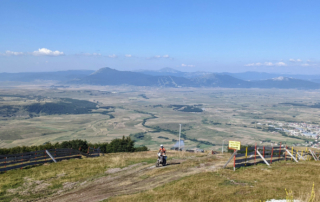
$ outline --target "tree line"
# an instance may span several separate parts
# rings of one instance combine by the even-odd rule
[[[47,142],[42,145],[30,146],[20,146],[9,148],[0,148],[0,155],[13,154],[21,153],[51,149],[66,148],[70,148],[78,150],[80,149],[81,152],[87,153],[89,147],[92,148],[96,148],[94,149],[100,148],[101,153],[106,153],[127,152],[131,152],[148,151],[149,149],[145,146],[136,147],[134,146],[135,142],[129,137],[125,137],[123,136],[122,138],[118,138],[113,140],[109,143],[108,142],[100,143],[93,143],[95,144],[90,143],[85,140],[78,139],[76,140],[64,141],[60,143],[59,142],[55,143]]]

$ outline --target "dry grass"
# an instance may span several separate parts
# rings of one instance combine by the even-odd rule
[[[186,177],[157,188],[136,194],[130,195],[125,195],[109,199],[108,201],[115,201],[119,202],[124,201],[191,201],[255,201],[271,199],[285,199],[286,195],[285,188],[292,191],[295,199],[299,199],[306,202],[310,197],[313,181],[315,184],[316,197],[314,201],[320,201],[320,178],[318,171],[320,164],[316,162],[302,162],[298,163],[284,162],[273,164],[270,169],[263,165],[240,169],[235,172],[229,169],[221,170],[214,172],[204,172]]]
[[[147,151],[149,152],[125,153],[106,154],[97,158],[91,158],[77,159],[55,163],[52,163],[27,169],[21,169],[13,170],[0,174],[1,179],[0,184],[0,201],[9,201],[14,197],[30,199],[31,198],[37,198],[49,195],[58,191],[65,185],[75,182],[79,183],[91,181],[108,174],[105,173],[108,168],[122,168],[134,164],[143,162],[155,164],[156,158],[156,151]],[[25,186],[30,180],[33,185],[37,182],[41,181],[41,184],[49,184],[47,189],[36,192],[32,189],[26,188]],[[170,157],[182,159],[194,155],[190,153],[168,152]],[[27,190],[28,193],[20,194],[13,190]]]

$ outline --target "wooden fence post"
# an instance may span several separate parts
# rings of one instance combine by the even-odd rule
[[[256,166],[256,154],[257,148],[257,144],[255,144],[255,152],[254,163]]]
[[[278,161],[280,159],[281,153],[281,143],[280,141],[279,154]]]
[[[246,151],[245,160],[246,158],[245,163],[245,167],[247,164],[246,165],[247,161],[247,156],[248,146],[246,147]]]
[[[6,161],[5,159],[5,173],[7,169],[6,170],[6,165],[7,157],[5,157]]]
[[[271,159],[270,164],[272,164],[273,151],[274,149],[272,145]]]
[[[234,172],[235,170],[235,165],[236,155],[234,155]],[[236,152],[236,149],[234,149],[234,152]]]
[[[293,147],[292,145],[292,150],[291,154],[293,155]],[[291,157],[291,160],[293,160],[293,157]]]
[[[21,160],[21,165],[20,169],[22,169],[22,163],[23,165],[22,161],[23,163],[23,158]],[[23,157],[23,155],[21,156]]]
[[[265,157],[265,146],[263,146],[263,157]]]

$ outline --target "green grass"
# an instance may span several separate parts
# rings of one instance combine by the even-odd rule
[[[36,198],[47,197],[59,190],[63,189],[64,184],[74,182],[78,184],[78,185],[84,181],[89,182],[108,175],[106,172],[109,168],[122,168],[139,163],[144,163],[153,165],[156,161],[156,151],[148,151],[146,152],[124,153],[116,153],[108,154],[95,158],[73,159],[71,160],[31,167],[20,170],[21,169],[11,170],[5,173],[0,173],[0,199],[3,201],[9,201],[14,197],[24,199],[32,200]],[[181,154],[178,152],[169,152],[171,158],[176,158],[194,155],[190,153]],[[49,184],[44,188],[37,191],[36,187],[43,184]],[[147,179],[150,175],[145,175],[140,179]],[[19,194],[22,190],[27,194]]]
[[[290,162],[274,163],[270,169],[263,165],[239,169],[235,172],[230,169],[219,170],[215,172],[204,172],[186,177],[176,181],[171,182],[157,188],[139,193],[111,198],[105,201],[111,202],[115,201],[119,202],[126,201],[187,201],[240,201],[264,201],[268,199],[285,199],[286,196],[285,189],[293,191],[294,199],[302,199],[303,201],[310,196],[313,181],[315,183],[316,193],[316,202],[320,199],[319,195],[320,179],[318,176],[318,171],[319,163],[311,162],[292,163]]]
[[[155,161],[154,154],[152,153],[145,152],[143,156],[140,152],[136,153],[131,153],[129,156],[127,153],[107,154],[103,156],[96,158],[92,158],[76,159],[55,163],[51,163],[47,165],[38,166],[20,170],[20,169],[8,171],[8,172],[0,174],[1,179],[0,184],[0,192],[4,196],[6,192],[10,199],[11,195],[7,193],[7,189],[15,189],[22,186],[26,182],[25,178],[32,179],[32,181],[42,180],[45,182],[50,184],[49,188],[45,194],[50,194],[54,192],[54,190],[61,188],[63,183],[70,182],[81,182],[90,179],[94,179],[105,175],[105,172],[108,168],[123,167],[134,164],[143,162],[150,163],[154,163]],[[35,193],[40,196],[44,194],[39,193]],[[16,195],[20,198],[22,196]],[[29,196],[32,198],[33,196]]]

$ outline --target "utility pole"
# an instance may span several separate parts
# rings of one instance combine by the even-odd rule
[[[179,150],[180,152],[180,147],[181,139],[180,141],[181,131],[181,124],[178,125],[180,125],[179,134]]]

